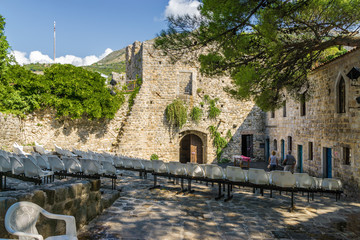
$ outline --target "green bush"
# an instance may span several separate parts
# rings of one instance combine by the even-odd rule
[[[77,118],[86,117],[90,119],[113,118],[124,101],[124,97],[122,93],[115,90],[116,96],[111,95],[109,90],[105,84],[105,78],[101,77],[99,73],[91,72],[79,67],[71,65],[54,64],[45,70],[44,75],[37,75],[26,69],[18,65],[10,65],[0,79],[1,83],[0,88],[0,111],[20,115],[32,112],[37,109],[53,108],[57,111],[57,116],[69,116],[72,118]]]
[[[201,109],[197,107],[193,107],[190,114],[191,119],[195,122],[198,123],[202,117],[203,112],[202,109]]]
[[[187,119],[187,109],[184,105],[183,101],[182,101],[178,99],[174,99],[172,103],[167,106],[165,110],[165,114],[166,118],[169,123],[170,124],[175,127],[182,128],[182,126],[186,123]]]
[[[226,158],[224,158],[220,160],[219,163],[228,163],[232,161]]]
[[[159,160],[159,158],[157,154],[153,154],[150,156],[150,160]]]

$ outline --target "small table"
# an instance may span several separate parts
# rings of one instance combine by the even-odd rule
[[[241,167],[245,167],[249,168],[250,166],[250,161],[251,159],[252,158],[241,155],[233,155],[234,162],[234,166],[238,166],[237,165]],[[246,166],[245,165],[245,163],[247,163]]]

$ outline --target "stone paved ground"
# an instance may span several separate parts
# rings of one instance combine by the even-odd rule
[[[360,239],[360,203],[345,201],[335,201],[334,197],[316,195],[314,201],[307,202],[307,197],[300,194],[296,194],[296,208],[295,212],[289,212],[290,200],[289,196],[284,193],[280,196],[276,191],[273,198],[269,198],[269,193],[265,192],[264,197],[257,193],[253,194],[252,189],[246,188],[234,188],[234,198],[228,202],[213,200],[217,193],[218,188],[198,183],[193,186],[196,191],[192,194],[176,194],[180,189],[179,185],[174,185],[166,178],[161,178],[161,189],[147,190],[153,183],[151,174],[147,180],[141,179],[133,172],[125,172],[118,186],[122,187],[121,197],[109,208],[87,226],[79,231],[79,239],[203,239],[303,239]]]

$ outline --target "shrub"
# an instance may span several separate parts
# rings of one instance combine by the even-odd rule
[[[157,154],[153,154],[150,156],[150,160],[159,160],[159,158]]]
[[[183,101],[176,99],[175,98],[172,103],[167,106],[165,110],[165,114],[166,118],[169,123],[170,124],[175,127],[182,128],[182,126],[186,123],[187,119],[187,109],[184,105]]]
[[[193,121],[197,123],[199,122],[202,117],[203,112],[202,109],[201,109],[197,107],[193,107],[193,109],[191,111],[190,116]]]

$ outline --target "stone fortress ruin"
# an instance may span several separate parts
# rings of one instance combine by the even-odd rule
[[[53,143],[68,149],[77,148],[82,150],[109,151],[124,155],[149,159],[152,154],[156,154],[165,161],[209,163],[216,161],[216,148],[209,130],[211,126],[215,127],[222,137],[228,139],[228,144],[223,150],[221,158],[232,159],[234,155],[243,155],[252,157],[252,161],[263,161],[268,158],[270,151],[276,150],[278,157],[283,158],[290,149],[298,161],[298,170],[308,172],[314,176],[339,178],[344,182],[345,193],[357,196],[360,182],[359,158],[360,132],[360,104],[357,100],[360,95],[360,82],[348,78],[347,73],[354,67],[359,66],[360,50],[354,50],[315,69],[310,74],[312,97],[303,104],[288,98],[284,107],[272,113],[265,113],[251,101],[240,101],[233,98],[224,91],[224,87],[231,86],[231,79],[227,77],[215,78],[206,77],[201,74],[197,65],[182,61],[173,63],[158,50],[154,49],[152,40],[141,43],[136,42],[126,48],[126,73],[127,81],[142,79],[142,84],[130,112],[126,102],[119,110],[114,119],[102,121],[90,121],[86,119],[72,120],[68,118],[56,119],[55,114],[49,110],[32,114],[23,119],[9,115],[0,114],[0,145],[9,149],[15,141],[23,145],[30,145],[36,141],[53,150]],[[197,123],[190,120],[180,129],[172,129],[167,122],[165,116],[165,108],[175,99],[182,99],[189,110],[196,106],[203,110],[202,119]],[[216,105],[221,111],[220,115],[215,119],[208,118],[208,105],[205,100],[205,95],[212,99],[218,98]]]

